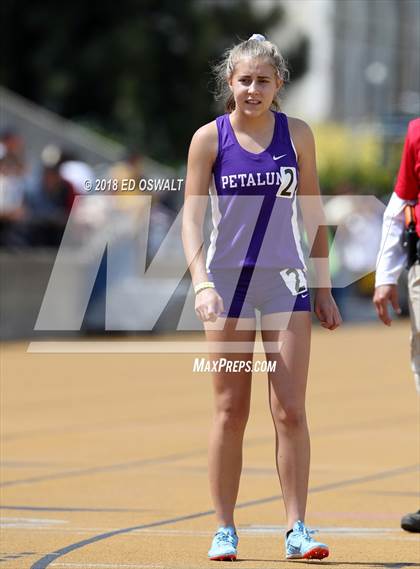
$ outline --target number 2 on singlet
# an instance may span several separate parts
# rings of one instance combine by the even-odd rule
[[[281,275],[287,287],[294,297],[300,293],[306,292],[307,288],[307,283],[304,271],[301,269],[291,268],[280,270],[280,275]]]
[[[293,197],[297,187],[297,181],[296,168],[292,167],[281,167],[280,169],[281,183],[276,195],[276,197],[281,197],[290,199]]]

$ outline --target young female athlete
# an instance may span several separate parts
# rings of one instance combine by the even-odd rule
[[[287,515],[286,558],[323,558],[329,554],[327,545],[314,540],[304,523],[308,486],[310,447],[305,411],[305,399],[311,335],[311,308],[304,261],[298,233],[296,199],[298,194],[309,243],[314,243],[310,254],[315,258],[316,290],[313,309],[324,327],[333,331],[342,321],[331,294],[327,267],[328,248],[317,179],[313,136],[307,124],[278,112],[277,96],[287,75],[285,63],[276,46],[258,34],[230,49],[216,69],[227,113],[199,129],[193,136],[189,152],[183,227],[183,241],[196,295],[195,310],[205,327],[207,339],[219,348],[215,356],[232,361],[232,369],[241,370],[214,373],[215,412],[209,447],[209,470],[210,486],[219,525],[207,556],[212,560],[236,560],[238,539],[234,522],[234,509],[237,498],[242,464],[242,443],[250,407],[251,371],[243,363],[252,359],[256,331],[255,308],[261,313],[261,333],[267,360],[275,363],[275,371],[268,372],[268,398],[276,436],[276,463]],[[213,228],[206,263],[203,248],[203,222],[209,186],[212,206]]]

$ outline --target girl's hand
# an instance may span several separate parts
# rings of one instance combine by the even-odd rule
[[[342,319],[339,310],[329,289],[317,289],[315,297],[315,303],[314,310],[316,315],[320,321],[322,326],[330,330],[334,330],[342,323]]]
[[[201,291],[196,295],[195,306],[195,311],[198,317],[204,322],[208,321],[215,322],[220,314],[224,311],[224,307],[222,299],[215,289],[211,288],[208,288]]]

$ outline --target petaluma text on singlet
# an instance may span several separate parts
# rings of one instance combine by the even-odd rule
[[[273,172],[239,173],[241,174],[223,175],[221,176],[222,188],[226,189],[227,186],[231,189],[244,187],[261,186],[280,185],[281,181],[281,176],[279,171],[271,171]]]

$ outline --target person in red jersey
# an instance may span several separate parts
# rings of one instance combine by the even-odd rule
[[[397,282],[405,263],[408,268],[408,281],[409,303],[411,326],[411,363],[417,390],[420,395],[420,209],[420,117],[409,123],[398,176],[392,196],[384,214],[382,240],[377,262],[375,289],[373,300],[379,318],[386,325],[391,325],[391,318],[388,312],[389,302],[397,313],[400,312],[397,293]],[[402,529],[413,532],[420,532],[420,510],[403,516],[401,522]],[[402,244],[404,231],[408,223],[412,235],[407,235],[405,240],[410,242],[409,247],[411,254],[407,257]]]

